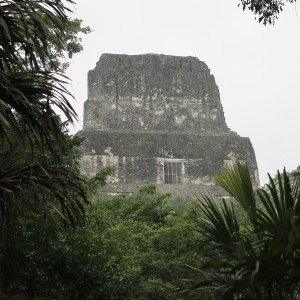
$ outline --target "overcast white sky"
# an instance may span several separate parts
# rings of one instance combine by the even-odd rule
[[[264,26],[256,21],[253,14],[244,11],[238,7],[239,0],[98,0],[77,0],[74,16],[83,19],[84,23],[92,28],[93,32],[83,38],[84,52],[73,57],[68,73],[73,82],[71,89],[77,100],[74,106],[80,118],[80,124],[70,132],[74,133],[82,127],[83,104],[87,97],[87,71],[94,68],[102,53],[133,54],[153,53],[170,55],[195,56],[206,63],[215,77],[219,89],[227,123],[229,127],[240,135],[250,137],[255,150],[262,184],[267,181],[266,176],[268,172],[272,174],[286,166],[287,170],[294,170],[300,163],[300,125],[299,120],[300,98],[300,11],[295,4],[288,4],[274,26]]]

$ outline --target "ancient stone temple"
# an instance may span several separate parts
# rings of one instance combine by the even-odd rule
[[[84,154],[82,161],[82,169],[86,175],[93,175],[102,168],[109,165],[114,166],[115,171],[105,189],[111,193],[131,193],[147,183],[155,183],[159,191],[191,196],[201,193],[210,193],[214,195],[224,195],[223,190],[214,183],[214,175],[239,161],[247,162],[255,185],[259,185],[258,172],[254,150],[248,137],[241,137],[227,127],[217,85],[206,64],[194,57],[182,57],[150,54],[142,55],[127,55],[103,54],[95,68],[88,73],[88,98],[84,106],[84,121],[83,130],[78,133],[86,138],[83,146]]]

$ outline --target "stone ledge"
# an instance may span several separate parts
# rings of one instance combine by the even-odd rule
[[[163,185],[156,185],[156,189],[158,193],[170,193],[174,196],[193,198],[199,197],[202,195],[209,195],[213,197],[228,197],[228,193],[223,189],[219,186],[215,185],[198,185],[200,186],[193,185],[165,184]],[[113,195],[132,194],[136,193],[139,189],[143,187],[143,185],[129,184],[117,184],[109,183],[101,189],[101,193],[102,192]]]

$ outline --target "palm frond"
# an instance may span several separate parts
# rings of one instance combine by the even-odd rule
[[[54,108],[59,109],[71,123],[76,118],[76,114],[67,98],[70,95],[64,86],[65,82],[63,76],[61,79],[47,72],[24,72],[12,75],[8,75],[0,71],[0,137],[4,138],[8,138],[5,134],[5,128],[11,130],[16,141],[21,145],[24,141],[24,134],[32,142],[38,144],[42,148],[46,145],[49,149],[53,149],[53,138],[58,145],[63,147],[64,143],[64,136],[60,129],[61,123]]]
[[[30,1],[28,0],[20,1],[0,0],[0,7],[0,69],[4,70],[24,70],[24,67],[29,67],[33,70],[39,70],[41,66],[45,66],[46,60],[51,57],[49,51],[49,37],[55,37],[59,40],[64,38],[66,24],[68,20],[66,13],[69,9],[64,4],[62,0],[53,0],[49,1],[40,0]],[[66,0],[66,2],[73,3],[71,0]]]
[[[195,219],[197,227],[195,229],[204,235],[208,240],[212,240],[217,244],[231,244],[237,242],[239,233],[239,223],[231,202],[231,206],[230,208],[223,198],[219,208],[214,200],[208,196],[203,196],[203,200],[199,199],[198,203],[198,207],[202,213],[199,218]]]
[[[25,206],[34,211],[43,211],[47,214],[52,206],[56,211],[73,225],[83,217],[84,213],[84,204],[88,202],[85,189],[85,182],[77,173],[60,165],[48,165],[23,163],[15,158],[19,157],[17,148],[8,150],[0,155],[0,224],[3,226],[16,220],[18,215]]]
[[[256,199],[248,167],[245,164],[237,163],[234,167],[219,174],[215,176],[216,182],[222,186],[241,206],[244,209],[251,219],[255,218],[253,212],[256,207]]]
[[[300,173],[297,173],[293,174],[293,180],[294,178],[292,185],[292,194],[294,198],[295,202],[294,208],[295,210],[295,214],[298,215],[300,214]]]
[[[284,252],[289,240],[292,241],[291,237],[298,233],[293,231],[292,224],[297,216],[296,210],[297,200],[299,187],[297,181],[292,187],[291,185],[289,177],[285,170],[281,174],[277,171],[277,183],[269,176],[270,183],[267,186],[267,190],[262,189],[258,190],[258,196],[263,207],[256,211],[258,229],[264,236],[272,240],[274,251],[283,253]]]
[[[247,221],[253,226],[244,230],[238,229],[237,224],[242,224],[235,212],[236,206],[229,206],[223,201],[219,207],[212,199],[207,197],[199,204],[200,212],[195,224],[198,230],[205,238],[206,249],[211,250],[206,252],[199,272],[200,276],[193,279],[195,283],[195,289],[206,290],[216,299],[294,299],[294,292],[298,293],[300,279],[299,260],[300,250],[300,231],[299,198],[300,184],[299,177],[291,178],[284,169],[282,174],[278,173],[275,181],[269,176],[270,182],[265,189],[257,189],[257,195],[258,201],[256,201],[247,167],[239,164],[232,169],[223,173],[217,177],[218,183],[223,186],[230,195],[234,197],[248,215]],[[236,230],[237,234],[233,234]]]

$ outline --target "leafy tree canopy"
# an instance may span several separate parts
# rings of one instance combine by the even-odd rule
[[[9,299],[105,299],[109,300],[124,299],[150,300],[165,299],[203,299],[186,290],[187,284],[183,279],[187,278],[191,272],[185,265],[195,265],[196,254],[200,244],[200,239],[192,229],[192,223],[191,210],[186,210],[179,213],[176,208],[168,206],[170,195],[156,193],[153,186],[148,186],[132,196],[109,199],[100,199],[93,201],[86,211],[86,223],[75,230],[58,226],[62,219],[54,217],[44,220],[42,216],[28,213],[26,218],[22,219],[18,227],[18,238],[11,243],[0,246],[0,292],[2,297]]]
[[[275,20],[279,18],[278,17],[279,13],[283,10],[284,5],[288,3],[294,3],[297,1],[295,0],[240,0],[240,2],[239,6],[241,5],[243,9],[243,10],[247,9],[253,12],[257,17],[259,22],[261,22],[265,25],[270,24],[274,24]]]

